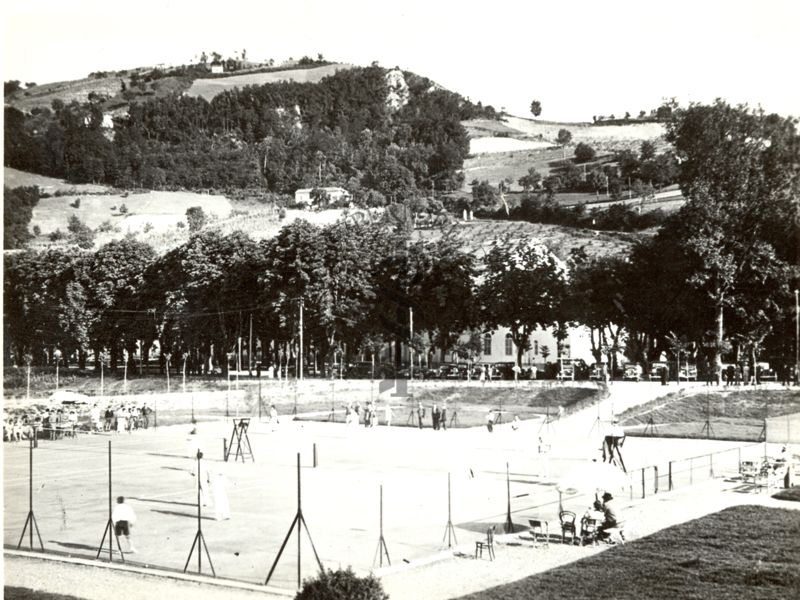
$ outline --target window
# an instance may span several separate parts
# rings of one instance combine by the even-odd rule
[[[483,355],[491,355],[491,343],[492,337],[490,333],[486,333],[483,338]]]
[[[505,352],[506,356],[510,356],[513,355],[513,343],[512,336],[509,332],[506,336],[505,341]]]

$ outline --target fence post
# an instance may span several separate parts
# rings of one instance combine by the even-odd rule
[[[672,461],[669,461],[668,466],[668,491],[672,491],[673,489],[672,465]]]
[[[690,465],[690,485],[694,484],[693,483],[693,457],[689,459]]]
[[[313,443],[313,467],[317,469],[318,463],[317,451],[317,447],[316,443]]]
[[[713,459],[713,453],[712,453],[710,454],[709,455],[709,474],[710,478],[714,479]]]
[[[738,470],[741,474],[741,462],[742,464],[741,457],[741,446],[737,448],[738,454]]]
[[[654,494],[658,494],[659,485],[658,466],[656,465],[652,468],[654,468]]]
[[[642,496],[643,500],[646,497],[645,482],[646,477],[645,472],[645,468],[641,468],[642,480]]]

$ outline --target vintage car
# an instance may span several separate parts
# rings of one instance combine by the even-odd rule
[[[637,363],[626,363],[623,368],[623,380],[628,381],[641,381],[643,374],[643,370],[641,366]]]
[[[777,381],[777,374],[776,370],[771,368],[769,362],[760,362],[756,364],[756,370],[759,382]]]
[[[685,381],[697,381],[697,369],[696,365],[690,364],[681,364],[679,372],[679,379]]]
[[[649,381],[656,381],[661,379],[661,375],[662,369],[667,369],[667,379],[669,379],[669,365],[665,362],[658,361],[651,364],[649,375]]]

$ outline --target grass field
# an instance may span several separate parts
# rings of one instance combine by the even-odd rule
[[[50,593],[41,591],[36,591],[25,588],[4,586],[4,592],[3,596],[5,600],[79,600],[79,598],[75,596]]]
[[[670,528],[599,554],[516,582],[462,597],[462,600],[493,600],[546,598],[550,600],[585,598],[606,598],[639,600],[643,598],[684,598],[689,600],[715,598],[736,598],[742,600],[783,600],[800,596],[800,571],[797,567],[800,550],[800,522],[795,511],[751,506],[739,506]]]
[[[4,166],[4,185],[11,188],[29,186],[38,186],[43,193],[52,194],[59,193],[82,194],[93,194],[106,193],[112,190],[108,187],[100,185],[90,184],[73,184],[54,178],[22,171],[10,167]]]
[[[283,81],[290,81],[316,83],[323,78],[333,74],[337,71],[351,69],[353,65],[343,64],[332,64],[319,67],[304,69],[289,69],[282,71],[278,71],[240,75],[234,75],[227,77],[208,79],[195,79],[186,94],[190,96],[198,96],[210,101],[215,96],[224,91],[249,85],[261,85]]]
[[[694,389],[691,395],[683,395],[675,392],[619,414],[620,422],[629,434],[644,434],[648,420],[652,418],[659,436],[688,438],[705,437],[736,440],[757,440],[761,434],[765,417],[772,418],[789,415],[800,412],[800,390],[775,388],[759,389],[707,390],[701,387]],[[711,422],[712,432],[703,429],[707,416]]]

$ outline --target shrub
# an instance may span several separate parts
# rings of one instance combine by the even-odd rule
[[[128,212],[128,207],[123,203],[119,208],[119,213],[122,214],[127,214]]]
[[[595,155],[595,150],[590,146],[583,142],[577,144],[575,151],[575,158],[576,162],[581,163],[589,161],[593,159]]]
[[[41,229],[39,225],[34,225],[33,229],[34,235],[38,236],[41,235]]]
[[[206,222],[206,216],[201,206],[194,206],[187,209],[186,213],[186,217],[188,224],[190,233],[194,233],[202,229]]]
[[[349,567],[345,570],[339,569],[335,571],[329,570],[320,572],[318,576],[304,581],[302,589],[295,595],[295,600],[388,600],[389,596],[384,592],[381,582],[373,574],[363,578],[357,576]]]
[[[55,242],[60,241],[66,238],[66,234],[62,231],[60,229],[56,229],[56,230],[50,233],[49,236],[50,241],[51,241]]]
[[[285,219],[287,213],[285,208],[283,207],[281,207],[278,214],[279,219]]]
[[[146,233],[147,233],[153,230],[153,226],[151,222],[146,222],[143,228],[143,232]]]
[[[71,207],[76,209],[80,208],[81,200],[81,198],[76,198],[70,205]]]

